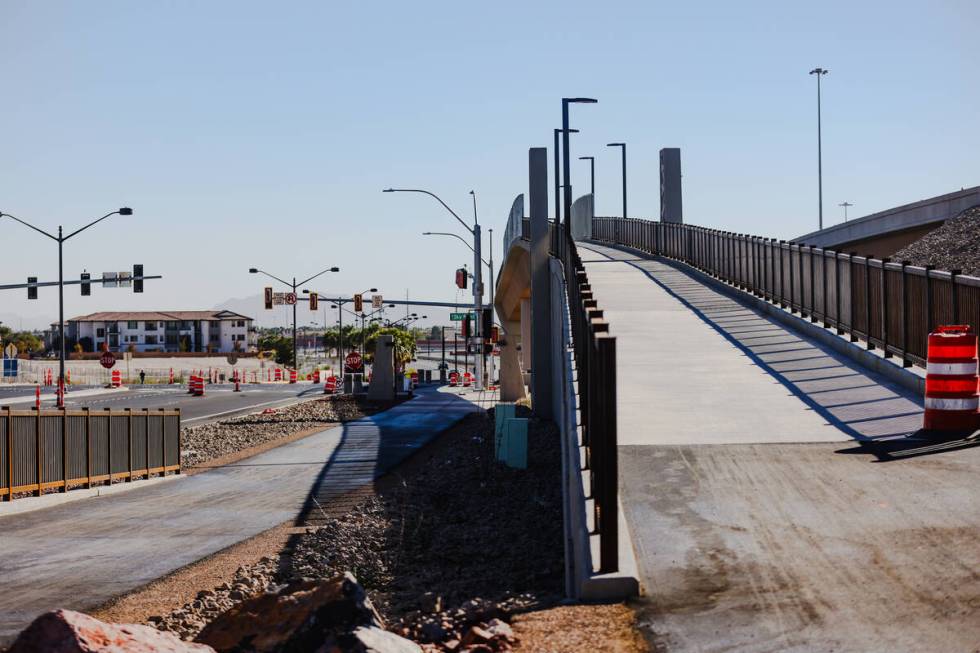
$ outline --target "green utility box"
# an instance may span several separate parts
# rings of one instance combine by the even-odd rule
[[[528,447],[528,418],[509,418],[504,421],[501,447],[498,459],[503,461],[510,468],[527,469]]]
[[[504,424],[505,420],[515,418],[516,414],[515,409],[515,405],[511,403],[498,403],[495,408],[495,432],[494,447],[497,460],[503,460],[501,452]]]

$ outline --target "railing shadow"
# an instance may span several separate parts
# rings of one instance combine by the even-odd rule
[[[885,437],[904,436],[915,432],[921,424],[921,399],[829,350],[804,338],[746,305],[706,285],[680,264],[658,257],[638,258],[628,255],[623,262],[637,269],[668,294],[678,301],[807,406],[847,436],[859,441],[871,441]],[[821,376],[812,379],[805,373],[821,370]],[[621,251],[617,246],[589,244]],[[602,255],[604,260],[613,261],[612,257]],[[782,348],[774,350],[767,349],[777,345]]]
[[[439,434],[457,421],[446,416],[456,413],[459,419],[476,409],[472,403],[460,396],[447,393],[437,393],[435,386],[424,387],[410,401],[386,411],[345,423],[339,441],[318,474],[294,522],[296,526],[323,521],[347,511],[373,493],[375,482],[385,474],[425,446]]]

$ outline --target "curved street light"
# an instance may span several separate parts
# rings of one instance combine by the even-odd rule
[[[7,217],[58,242],[59,294],[59,374],[57,400],[57,408],[64,408],[65,366],[66,355],[64,325],[64,288],[63,265],[63,243],[67,240],[106,219],[114,215],[131,216],[134,211],[129,207],[122,207],[107,214],[64,236],[62,227],[60,224],[56,236],[8,213],[0,212],[0,219]]]

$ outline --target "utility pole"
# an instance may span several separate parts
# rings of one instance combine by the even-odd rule
[[[817,99],[818,121],[818,212],[818,222],[819,230],[823,230],[822,193],[822,147],[821,102],[821,77],[829,73],[829,70],[818,67],[810,71],[809,75],[816,75],[817,81]]]

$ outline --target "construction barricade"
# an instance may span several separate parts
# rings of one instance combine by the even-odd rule
[[[112,370],[111,375],[111,388],[120,388],[122,384],[122,376],[120,370]]]
[[[459,384],[459,376],[458,372],[451,372],[449,376],[449,383],[450,387],[457,387]]]
[[[336,394],[338,387],[338,381],[337,376],[332,376],[327,377],[324,384],[324,394]]]
[[[473,375],[469,372],[465,372],[463,376],[463,387],[470,387],[473,382]]]
[[[205,381],[203,375],[191,375],[188,385],[188,393],[194,396],[204,396],[205,392]]]
[[[295,369],[290,369],[289,372],[289,383],[292,384],[296,384],[297,382],[298,377],[297,372]]]
[[[927,367],[925,390],[925,406],[923,428],[927,430],[946,431],[959,431],[972,430],[980,428],[978,384],[977,336],[968,325],[941,326],[928,336]]]

